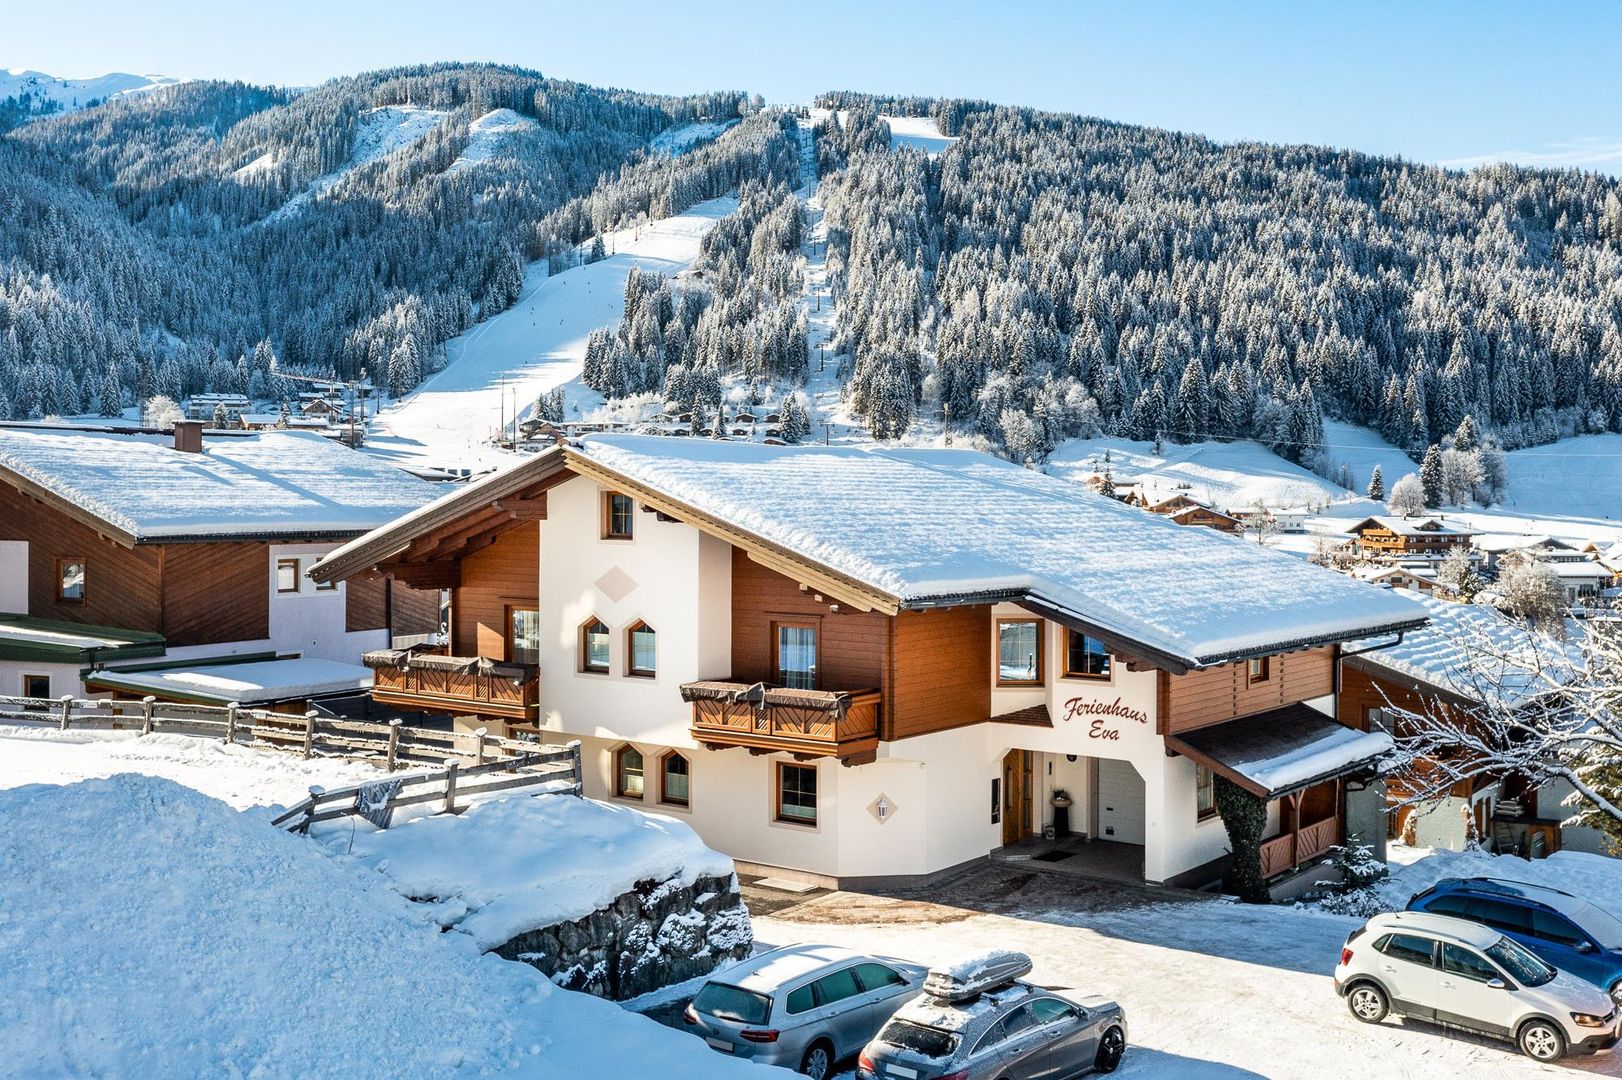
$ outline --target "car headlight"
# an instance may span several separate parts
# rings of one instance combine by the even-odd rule
[[[1577,1025],[1585,1027],[1600,1028],[1608,1026],[1608,1020],[1604,1017],[1596,1015],[1572,1012],[1570,1016]]]

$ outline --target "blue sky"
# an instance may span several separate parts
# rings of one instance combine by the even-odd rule
[[[1559,3],[1207,2],[1026,3],[754,2],[524,2],[499,5],[403,0],[386,4],[293,0],[251,6],[190,0],[12,5],[0,34],[0,65],[79,77],[117,70],[305,85],[338,75],[409,62],[450,59],[506,61],[589,82],[660,91],[741,88],[781,101],[801,101],[827,88],[987,98],[1204,133],[1215,138],[1320,143],[1458,164],[1496,158],[1622,171],[1622,5],[1613,0],[1563,0]]]

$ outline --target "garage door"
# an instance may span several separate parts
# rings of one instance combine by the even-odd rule
[[[1145,791],[1143,782],[1131,764],[1122,760],[1100,759],[1098,765],[1098,802],[1099,838],[1141,845],[1145,840]]]

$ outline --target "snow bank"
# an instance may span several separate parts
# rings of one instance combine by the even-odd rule
[[[707,847],[684,821],[563,794],[501,799],[478,804],[463,814],[422,817],[384,831],[361,824],[353,836],[352,856],[385,876],[404,897],[438,899],[437,918],[472,937],[481,950],[493,949],[525,931],[577,919],[607,906],[641,882],[673,882],[686,888],[702,877],[731,878],[733,860]],[[352,827],[347,821],[326,831],[324,839],[336,851],[350,850]]]
[[[650,1061],[660,1062],[660,1076],[690,1079],[766,1074],[713,1053],[703,1043],[595,999],[555,989],[529,967],[484,956],[466,936],[443,933],[372,874],[328,857],[319,846],[166,780],[125,775],[63,787],[35,785],[0,794],[0,955],[5,957],[7,1016],[0,1028],[0,1060],[12,1075],[219,1076],[441,1076],[502,1074],[564,1078],[642,1075]]]
[[[1437,850],[1395,870],[1389,877],[1373,886],[1376,897],[1391,910],[1404,909],[1414,894],[1448,878],[1490,877],[1559,889],[1582,898],[1622,919],[1622,860],[1583,852],[1561,851],[1539,860],[1527,860],[1511,855],[1500,856],[1481,851]]]

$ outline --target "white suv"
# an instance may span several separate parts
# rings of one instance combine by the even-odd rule
[[[1568,1052],[1591,1053],[1612,1047],[1619,1039],[1616,1005],[1600,989],[1554,968],[1497,931],[1468,920],[1414,911],[1376,915],[1347,938],[1334,978],[1337,991],[1345,997],[1354,1016],[1367,1023],[1378,1023],[1390,1012],[1514,1041],[1525,1054],[1541,1062],[1553,1062]]]

